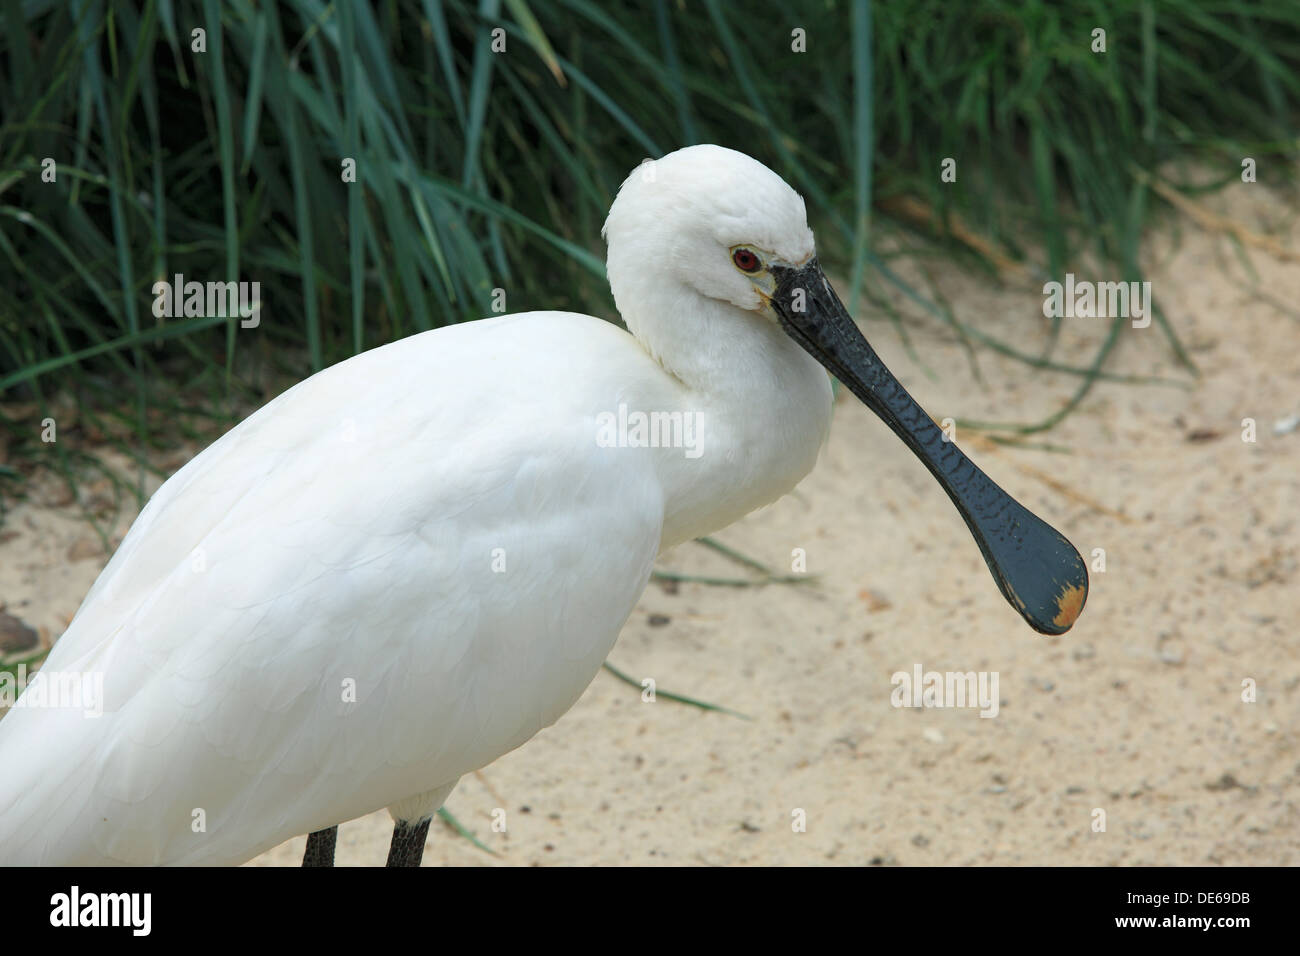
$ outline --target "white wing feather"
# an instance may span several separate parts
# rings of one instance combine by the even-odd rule
[[[596,447],[596,414],[616,407],[638,364],[650,361],[626,333],[586,316],[535,312],[421,334],[336,365],[280,395],[181,469],[152,497],[44,665],[47,671],[103,674],[106,713],[91,719],[78,710],[15,707],[0,725],[0,861],[7,863],[231,863],[243,861],[292,836],[332,825],[443,785],[511,750],[565,713],[593,678],[645,584],[659,545],[665,498],[654,471],[629,450]]]

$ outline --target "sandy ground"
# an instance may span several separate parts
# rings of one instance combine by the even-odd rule
[[[1293,864],[1300,862],[1298,717],[1300,585],[1300,430],[1275,435],[1274,424],[1300,413],[1300,263],[1252,251],[1253,276],[1229,241],[1183,222],[1182,235],[1166,229],[1147,246],[1154,290],[1203,373],[1192,389],[1099,384],[1079,411],[1045,437],[1068,452],[998,448],[959,428],[956,439],[1007,490],[1068,536],[1088,559],[1104,548],[1106,570],[1093,572],[1089,603],[1074,630],[1059,639],[1036,636],[1002,600],[959,516],[923,468],[873,415],[842,393],[831,439],[816,470],[795,493],[717,535],[721,541],[785,571],[794,548],[804,549],[815,585],[736,588],[651,583],[609,660],[637,678],[744,712],[751,720],[656,700],[602,672],[571,712],[528,744],[461,782],[446,805],[495,855],[435,824],[424,865],[667,864]],[[1078,381],[980,351],[980,383],[950,330],[920,313],[908,328],[930,375],[910,358],[886,321],[864,325],[882,356],[935,418],[1034,422],[1059,407]],[[39,489],[0,528],[0,602],[47,637],[59,634],[105,560],[77,513]],[[1041,290],[995,287],[986,277],[930,266],[939,289],[964,321],[1035,352],[1044,340]],[[902,709],[891,706],[891,674],[922,670],[998,672],[1000,709],[991,720],[970,709]],[[1297,250],[1300,240],[1290,200],[1252,184],[1211,197],[1206,205]],[[1155,324],[1125,331],[1109,371],[1184,379]],[[376,866],[384,861],[392,825],[383,811],[341,827],[338,863]],[[744,575],[745,570],[693,542],[663,556],[660,567],[694,574]],[[1103,339],[1105,320],[1065,319],[1059,358],[1081,365]],[[297,865],[305,841],[299,837],[258,858],[257,865]],[[1257,441],[1242,441],[1242,419],[1257,422]],[[1257,686],[1257,700],[1242,701],[1247,679]],[[806,833],[792,826],[797,809],[806,814]],[[505,832],[491,827],[497,809],[504,810]]]

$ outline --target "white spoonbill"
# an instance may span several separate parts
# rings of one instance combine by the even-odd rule
[[[718,529],[790,491],[813,467],[832,420],[828,369],[890,426],[934,475],[966,520],[1002,593],[1033,628],[1053,635],[1069,629],[1087,597],[1085,564],[1067,540],[999,489],[949,441],[882,364],[821,274],[802,199],[776,174],[742,153],[706,144],[680,150],[632,173],[621,188],[605,223],[610,284],[628,332],[586,314],[539,312],[497,317],[419,334],[346,360],[287,390],[194,458],[153,495],[46,660],[44,675],[102,675],[102,717],[87,717],[81,707],[40,706],[32,685],[0,724],[0,862],[11,864],[237,864],[299,834],[311,834],[305,864],[332,864],[336,825],[386,806],[396,822],[389,865],[418,865],[430,819],[461,777],[519,746],[568,710],[596,675],[645,586],[659,551]],[[689,427],[690,441],[642,443],[609,427],[638,413]]]

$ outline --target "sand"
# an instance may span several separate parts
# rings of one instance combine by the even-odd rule
[[[1070,538],[1089,561],[1104,548],[1106,571],[1093,571],[1089,602],[1074,630],[1057,639],[1038,636],[1002,601],[961,519],[926,471],[871,413],[841,393],[831,438],[817,468],[793,494],[716,535],[724,543],[786,572],[794,549],[803,549],[815,583],[744,588],[650,584],[609,659],[632,676],[745,713],[749,720],[656,700],[602,672],[573,710],[522,748],[460,782],[446,806],[495,856],[435,823],[424,865],[671,864],[957,865],[972,864],[1296,864],[1298,848],[1300,669],[1300,429],[1275,434],[1274,424],[1300,414],[1300,264],[1254,250],[1252,276],[1229,240],[1173,217],[1145,247],[1154,291],[1202,372],[1194,382],[1175,362],[1158,327],[1124,330],[1109,371],[1193,381],[1189,389],[1100,383],[1077,412],[1043,438],[1064,452],[1004,448],[959,427],[956,440],[997,482]],[[1060,407],[1079,381],[980,350],[978,381],[950,328],[900,300],[915,350],[931,374],[911,359],[889,322],[860,313],[877,350],[934,418],[1034,422]],[[107,557],[51,482],[38,481],[29,500],[14,505],[0,534],[0,602],[48,639],[62,630]],[[1036,353],[1046,338],[1040,287],[1006,286],[931,259],[925,269],[961,320]],[[926,670],[998,672],[998,716],[981,719],[976,709],[894,708],[891,674]],[[1242,185],[1204,200],[1205,205],[1296,250],[1300,228],[1282,216],[1294,204],[1261,185]],[[382,811],[340,828],[339,864],[380,865],[392,827]],[[1057,359],[1081,365],[1103,340],[1107,319],[1064,319]],[[663,570],[736,577],[748,572],[693,542],[661,557]],[[261,856],[256,865],[297,865],[305,841],[299,837]],[[1241,439],[1246,417],[1256,420],[1256,441]],[[902,274],[923,284],[917,264],[904,261]],[[1243,681],[1254,681],[1256,699],[1243,701]]]

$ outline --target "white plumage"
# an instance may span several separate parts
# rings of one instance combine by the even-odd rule
[[[642,166],[624,182],[606,223],[609,281],[629,333],[593,317],[551,311],[500,317],[424,333],[357,356],[311,377],[268,404],[187,464],[154,494],[48,657],[44,672],[102,674],[105,712],[17,706],[0,724],[0,863],[238,863],[298,834],[323,830],[386,806],[399,821],[389,862],[418,863],[426,821],[462,776],[518,746],[571,708],[610,652],[662,549],[722,527],[789,491],[813,467],[831,421],[830,369],[917,453],[957,505],[1005,597],[1033,628],[1057,635],[1070,627],[1087,597],[1087,570],[1070,542],[1010,498],[951,444],[880,362],[820,272],[802,201],[776,174],[741,153],[697,145]],[[602,422],[624,410],[691,417],[691,448],[602,442]]]
[[[644,587],[659,549],[717,528],[786,492],[812,467],[829,424],[830,392],[826,372],[769,319],[715,297],[746,294],[725,251],[733,242],[757,242],[796,261],[813,254],[800,200],[779,178],[750,158],[715,147],[694,147],[659,160],[653,183],[640,170],[628,178],[608,222],[611,283],[632,335],[593,317],[552,311],[505,316],[424,333],[357,356],[313,376],[269,403],[187,464],[153,495],[43,666],[50,671],[103,673],[106,712],[95,720],[76,710],[15,708],[0,725],[0,863],[238,863],[290,838],[396,804],[412,820],[437,808],[461,775],[485,765],[561,717],[593,679]],[[639,411],[681,411],[697,416],[701,454],[692,460],[679,448],[599,447],[597,418],[622,404]]]

